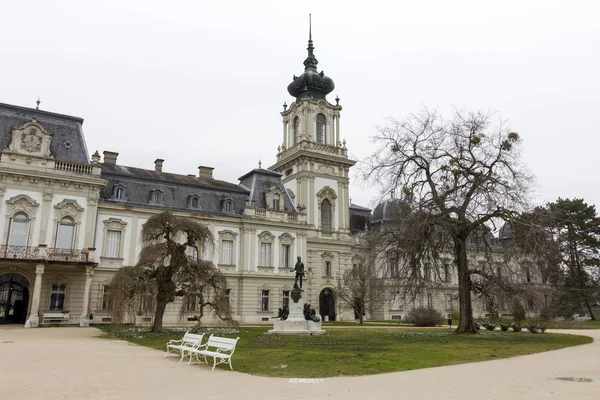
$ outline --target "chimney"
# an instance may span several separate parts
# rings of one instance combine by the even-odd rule
[[[104,158],[104,164],[109,165],[116,165],[117,161],[117,156],[118,158],[119,153],[110,151],[105,151],[103,152]]]
[[[154,161],[155,167],[155,171],[158,172],[162,172],[162,169],[164,160],[162,159],[157,159]]]
[[[199,172],[199,178],[213,179],[213,173],[214,168],[210,167],[203,166],[199,166],[198,168]]]

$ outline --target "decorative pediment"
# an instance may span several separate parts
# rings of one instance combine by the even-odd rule
[[[38,122],[32,121],[20,127],[13,128],[12,133],[12,140],[7,150],[13,153],[18,153],[28,155],[32,155],[44,157],[51,157],[50,148],[51,139],[53,135],[45,130]]]
[[[284,233],[278,237],[281,244],[286,245],[292,245],[294,241],[294,238],[288,233]]]
[[[268,231],[263,231],[258,235],[259,239],[263,242],[273,242],[275,236]]]
[[[229,240],[233,241],[237,235],[237,233],[230,230],[222,230],[224,231],[219,231],[218,234],[221,240]]]
[[[127,222],[117,218],[110,218],[108,219],[103,221],[106,230],[111,230],[120,231],[124,230],[126,225],[127,225]]]
[[[30,216],[35,215],[34,209],[40,205],[34,199],[29,196],[25,194],[21,194],[6,200],[9,215],[12,215],[18,212],[24,212]]]
[[[84,208],[79,205],[75,199],[64,199],[59,203],[54,206],[55,210],[55,220],[59,220],[63,218],[68,216],[74,218],[76,222],[80,222],[82,213]]]
[[[334,255],[332,253],[328,252],[324,252],[322,255],[322,258],[326,260],[332,260],[334,259]]]

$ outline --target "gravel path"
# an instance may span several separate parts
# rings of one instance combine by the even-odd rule
[[[594,337],[594,343],[555,351],[507,359],[371,376],[317,380],[296,380],[257,377],[230,371],[221,366],[213,372],[204,365],[189,366],[173,357],[165,359],[158,351],[116,340],[97,339],[101,332],[93,328],[54,328],[28,329],[3,326],[0,330],[0,399],[14,400],[93,399],[161,400],[170,399],[304,399],[400,399],[405,400],[428,399],[542,400],[555,399],[600,399],[600,330],[560,331]],[[592,381],[581,381],[581,377]],[[576,378],[564,380],[558,378]]]

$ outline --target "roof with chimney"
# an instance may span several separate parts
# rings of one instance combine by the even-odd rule
[[[6,149],[10,144],[12,140],[12,132],[13,128],[18,128],[33,121],[37,121],[46,131],[52,134],[52,138],[50,144],[50,152],[56,160],[90,164],[89,156],[82,130],[83,118],[48,112],[42,110],[0,103],[0,150]]]

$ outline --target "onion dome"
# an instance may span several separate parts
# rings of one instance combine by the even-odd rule
[[[305,99],[325,99],[327,94],[333,91],[335,87],[333,80],[325,75],[322,71],[318,73],[317,68],[318,62],[313,53],[314,48],[312,38],[310,25],[309,28],[308,55],[304,62],[305,69],[304,73],[299,76],[294,75],[293,82],[288,85],[288,92],[298,100]]]

